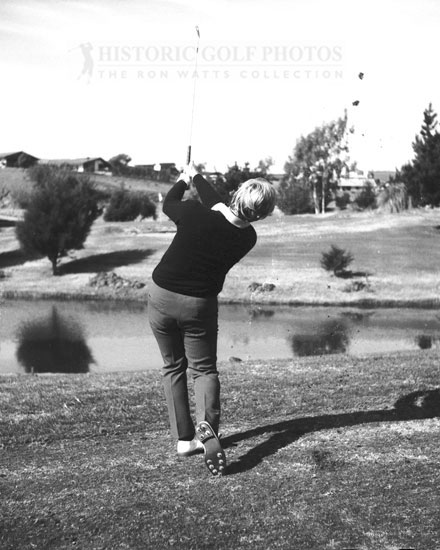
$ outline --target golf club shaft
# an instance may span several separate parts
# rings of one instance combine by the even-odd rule
[[[195,57],[194,82],[193,88],[192,105],[191,117],[190,124],[190,128],[189,143],[187,153],[187,165],[189,165],[191,161],[192,145],[192,134],[194,117],[195,103],[196,89],[196,85],[198,77],[197,73],[198,63],[198,54],[199,48],[200,34],[198,26],[196,26],[197,37],[198,35]]]

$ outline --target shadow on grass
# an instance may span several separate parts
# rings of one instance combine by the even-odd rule
[[[17,224],[18,223],[14,220],[10,220],[2,218],[0,218],[0,228],[4,228],[15,227]]]
[[[263,459],[273,454],[297,440],[307,433],[318,431],[378,422],[407,421],[411,420],[432,418],[440,416],[440,389],[414,392],[396,400],[394,409],[390,410],[356,411],[357,412],[294,419],[259,427],[229,436],[222,439],[222,444],[225,449],[240,441],[267,434],[272,434],[267,440],[254,447],[228,466],[227,475],[231,475],[250,470],[263,461]]]
[[[0,268],[7,268],[16,266],[24,264],[25,262],[41,258],[41,256],[36,255],[28,254],[19,249],[15,250],[0,253]]]
[[[337,277],[340,278],[345,279],[349,279],[357,277],[368,277],[372,276],[372,272],[360,271],[355,271],[347,270],[340,273],[338,273]]]
[[[59,274],[88,273],[103,272],[110,271],[118,267],[139,263],[147,258],[155,252],[153,250],[145,249],[134,249],[130,250],[124,250],[101,254],[93,255],[66,263],[59,266]]]

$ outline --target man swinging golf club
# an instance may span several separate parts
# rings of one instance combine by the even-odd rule
[[[194,113],[200,31],[196,26],[197,38],[189,144],[186,169],[164,199],[163,211],[177,226],[176,235],[152,275],[148,305],[150,325],[157,341],[164,361],[163,372],[164,386],[172,434],[177,440],[177,452],[179,456],[188,456],[204,451],[206,464],[213,475],[223,475],[226,467],[226,458],[218,437],[220,417],[220,386],[217,368],[218,295],[222,289],[226,274],[256,244],[256,233],[251,223],[267,216],[274,210],[275,192],[269,181],[259,178],[247,181],[235,192],[228,207],[212,186],[191,167],[191,144]],[[196,407],[196,428],[191,417],[188,400],[187,369],[193,377]],[[181,200],[192,179],[201,200]]]
[[[149,321],[163,358],[163,379],[172,435],[177,439],[177,454],[184,457],[204,451],[206,464],[213,475],[223,475],[226,467],[226,458],[218,437],[220,417],[220,385],[217,367],[218,295],[222,289],[227,272],[254,247],[257,237],[251,222],[263,219],[273,211],[275,203],[275,191],[272,185],[263,178],[251,179],[243,183],[233,195],[229,207],[224,203],[216,191],[204,177],[188,167],[165,197],[162,211],[177,225],[177,232],[172,242],[153,272],[148,304]],[[187,370],[191,373],[194,383],[196,410],[196,427],[192,420],[188,401]],[[201,201],[182,200],[192,178]]]

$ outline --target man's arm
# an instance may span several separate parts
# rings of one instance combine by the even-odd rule
[[[211,208],[216,204],[220,202],[224,202],[221,197],[218,193],[213,187],[204,177],[199,174],[196,174],[193,179],[193,181],[203,205],[209,208]]]
[[[166,196],[163,203],[163,211],[170,219],[176,223],[179,219],[181,209],[182,199],[186,189],[187,189],[187,184],[183,179],[179,179],[169,191]]]

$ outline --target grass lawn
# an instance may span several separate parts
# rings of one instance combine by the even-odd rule
[[[431,351],[379,357],[359,358],[336,356],[222,365],[223,439],[229,462],[227,475],[219,479],[211,477],[200,456],[178,459],[168,433],[160,377],[158,372],[94,375],[8,376],[0,378],[0,453],[0,546],[1,550],[40,549],[159,549],[172,547],[186,549],[317,549],[396,550],[402,548],[433,550],[440,548],[439,495],[440,427],[439,353]]]
[[[230,271],[220,299],[225,302],[247,302],[305,304],[395,305],[419,305],[440,307],[440,281],[438,275],[440,260],[440,209],[427,211],[419,210],[393,215],[376,213],[340,213],[323,216],[274,216],[255,225],[259,238],[256,246],[247,257]],[[62,276],[52,277],[49,260],[26,258],[20,252],[12,227],[0,229],[0,267],[6,276],[0,280],[0,296],[65,296],[69,297],[96,296],[97,290],[89,286],[90,278],[99,271],[114,271],[124,278],[148,283],[152,272],[174,235],[174,225],[162,218],[157,221],[150,220],[130,223],[105,223],[100,219],[94,225],[83,250],[75,252],[61,262]],[[333,244],[348,250],[354,255],[351,278],[337,278],[326,272],[320,266],[321,254]],[[271,292],[249,291],[249,285],[253,282],[274,284],[275,288]],[[146,289],[121,296],[135,299],[146,299]],[[119,297],[116,293],[101,289],[97,295]]]

